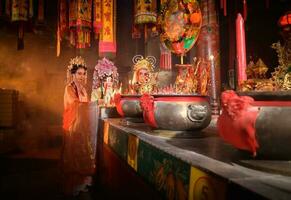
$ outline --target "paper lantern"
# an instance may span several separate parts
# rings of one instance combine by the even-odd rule
[[[135,0],[135,14],[134,23],[137,24],[141,24],[156,23],[157,19],[156,6],[156,1],[154,0]]]

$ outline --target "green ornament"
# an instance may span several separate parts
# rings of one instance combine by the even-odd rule
[[[184,41],[184,49],[190,49],[192,46],[194,42],[195,38],[196,37],[191,37],[189,38],[185,38]]]

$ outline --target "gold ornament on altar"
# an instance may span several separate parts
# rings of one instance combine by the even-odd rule
[[[253,69],[255,65],[256,64],[252,61],[251,60],[247,66],[246,71],[247,77],[248,79],[253,78],[254,74],[253,76]]]
[[[262,79],[266,78],[266,74],[268,70],[268,68],[262,60],[262,59],[259,58],[259,59],[256,63],[255,65],[253,61],[250,61],[250,62],[247,67],[247,71],[246,71],[248,79]]]
[[[269,79],[261,79],[263,80],[259,80],[256,82],[255,89],[257,91],[274,91],[275,89],[275,84]]]
[[[210,77],[209,70],[209,62],[206,61],[200,58],[198,60],[195,56],[195,58],[193,58],[193,64],[180,64],[176,65],[179,69],[178,74],[176,78],[175,85],[175,92],[179,94],[189,94],[198,93],[202,95],[207,95],[207,89]]]
[[[279,65],[272,74],[272,80],[277,83],[276,84],[279,90],[290,90],[291,88],[291,32],[290,19],[289,21],[291,15],[290,11],[281,16],[278,22],[278,24],[280,27],[280,34],[282,37],[282,42],[273,43],[271,47],[276,50],[278,57],[278,61]]]
[[[268,79],[266,78],[267,76],[266,74],[268,70],[268,68],[262,60],[260,57],[256,63],[255,63],[252,61],[250,61],[247,67],[246,71],[248,79],[242,85],[242,91],[273,91],[276,89],[276,85],[272,79]]]
[[[284,78],[283,87],[284,90],[291,90],[291,67],[289,67],[288,71],[285,76]]]
[[[242,84],[242,88],[240,89],[244,92],[249,91],[272,91],[276,90],[276,84],[270,79],[248,79]]]
[[[132,60],[134,64],[133,71],[133,77],[131,81],[129,83],[129,92],[132,93],[142,94],[146,93],[150,93],[155,89],[157,76],[154,72],[155,65],[156,61],[155,57],[151,56],[147,56],[146,58],[140,55],[136,55]]]
[[[278,43],[273,43],[271,47],[276,50],[278,57],[278,61],[279,65],[272,74],[272,80],[275,82],[279,89],[287,90],[291,89],[290,84],[291,86],[291,81],[289,78],[290,71],[289,73],[291,62],[288,58],[290,57],[288,51],[285,50],[284,46],[281,45],[280,42],[276,42]]]
[[[194,68],[189,64],[185,64],[181,65],[176,65],[179,67],[179,71],[177,76],[176,79],[175,84],[178,93],[188,94],[195,93],[197,90],[198,81],[194,78],[195,76]]]

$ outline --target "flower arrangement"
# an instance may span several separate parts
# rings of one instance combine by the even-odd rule
[[[98,78],[102,79],[108,76],[112,76],[112,78],[117,77],[118,77],[117,68],[112,61],[111,61],[106,58],[104,58],[100,60],[99,59],[97,65],[95,67],[95,71],[97,74]]]
[[[117,68],[112,61],[111,61],[106,58],[102,58],[104,59],[100,59],[95,67],[93,77],[93,88],[95,88],[99,87],[101,82],[104,81],[107,77],[111,77],[113,80],[113,82],[118,82],[118,77],[119,75],[117,71]]]

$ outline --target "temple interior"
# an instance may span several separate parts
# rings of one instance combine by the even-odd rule
[[[291,199],[291,23],[291,0],[0,0],[0,200],[55,200],[155,199],[185,200],[189,199],[228,200],[237,199]]]

